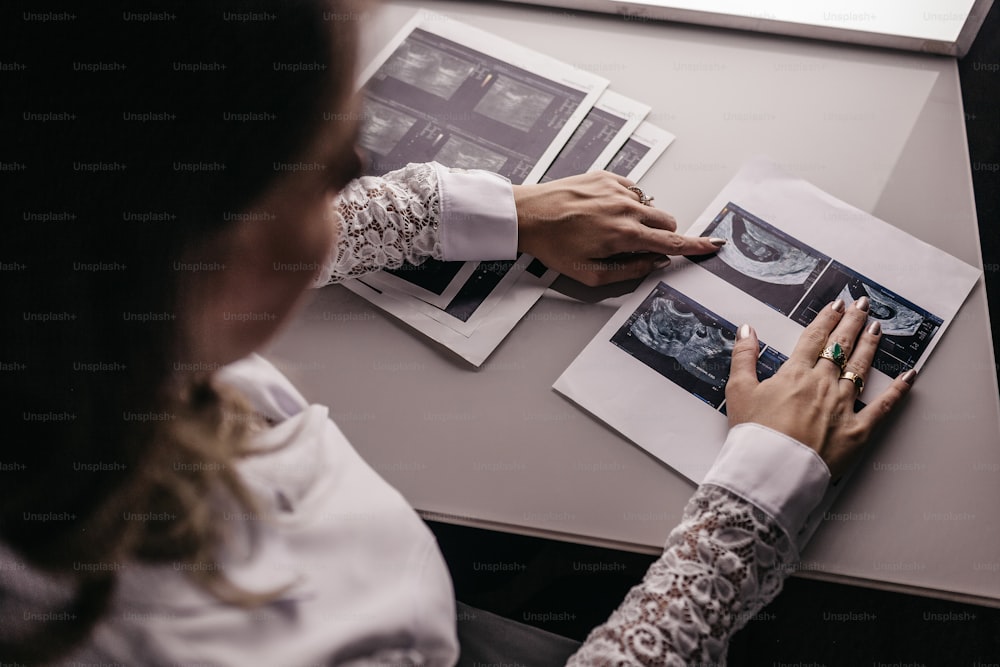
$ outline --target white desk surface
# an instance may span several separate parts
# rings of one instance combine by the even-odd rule
[[[763,152],[835,195],[976,266],[982,267],[957,69],[953,59],[501,4],[395,1],[362,24],[368,38],[363,53],[367,58],[422,5],[606,76],[613,89],[653,105],[651,120],[679,136],[640,184],[683,224],[693,220],[749,156]],[[607,292],[576,290],[560,278],[561,291],[585,297],[580,301],[550,290],[479,370],[340,287],[322,288],[267,353],[310,400],[331,406],[331,415],[361,454],[427,518],[657,554],[693,489],[692,484],[553,392],[550,386],[614,311],[615,300],[595,301]],[[904,409],[875,444],[802,557],[802,575],[1000,605],[1000,411],[985,292],[981,281],[924,369]]]

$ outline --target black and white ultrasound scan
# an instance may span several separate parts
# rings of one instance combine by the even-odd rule
[[[735,325],[717,316],[661,281],[651,292],[611,339],[613,343],[643,363],[717,409],[724,399],[724,386],[728,378],[731,355],[736,333]]]
[[[728,203],[701,235],[724,238],[727,242],[716,254],[692,259],[708,270],[783,314],[790,315],[793,309],[801,300],[829,262],[828,257],[776,228],[733,203]]]

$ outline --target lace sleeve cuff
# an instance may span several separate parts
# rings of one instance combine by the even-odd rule
[[[814,450],[783,434],[758,424],[749,423],[739,425],[731,429],[721,452],[703,482],[724,488],[756,505],[776,520],[801,550],[812,531],[803,529],[809,514],[820,502],[829,484],[830,474],[826,465]]]
[[[437,163],[410,164],[381,178],[365,176],[349,183],[330,205],[331,223],[338,227],[337,242],[315,277],[314,287],[353,278],[379,270],[397,268],[407,262],[418,265],[428,258],[450,261],[514,259],[517,246],[517,216],[510,182],[502,176],[479,170],[448,169]]]
[[[441,212],[440,237],[443,259],[455,261],[492,260],[515,259],[517,247],[517,217],[510,180],[496,174],[480,170],[456,170],[448,169],[437,163],[431,163],[437,172],[441,201]]]

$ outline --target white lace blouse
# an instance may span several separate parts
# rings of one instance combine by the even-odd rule
[[[259,411],[277,424],[260,435],[261,448],[286,445],[272,453],[247,458],[240,471],[267,511],[260,517],[231,517],[236,535],[255,537],[255,551],[237,540],[218,560],[234,582],[251,590],[273,590],[292,584],[286,593],[263,609],[249,612],[220,605],[189,583],[182,568],[126,567],[112,610],[88,644],[67,663],[262,665],[453,665],[457,657],[453,592],[445,565],[433,537],[405,501],[361,459],[329,419],[325,406],[309,405],[280,372],[255,355],[220,371],[219,379],[240,388]],[[686,507],[682,521],[667,538],[664,553],[606,622],[594,630],[568,664],[575,666],[724,664],[729,638],[780,591],[816,521],[810,515],[829,486],[829,471],[813,450],[781,434],[750,423],[732,430],[719,458]],[[451,170],[431,164],[410,166],[381,178],[364,177],[350,184],[334,204],[334,219],[340,230],[337,243],[316,282],[320,285],[423,259],[510,259],[516,253],[516,218],[510,184],[492,173]],[[0,565],[11,556],[0,546]]]

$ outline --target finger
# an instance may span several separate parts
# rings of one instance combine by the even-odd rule
[[[830,334],[827,345],[840,344],[846,359],[850,357],[859,335],[867,320],[869,307],[869,298],[864,296],[845,308],[844,314],[840,321]]]
[[[839,298],[819,311],[811,323],[806,327],[789,359],[795,363],[812,367],[816,365],[818,356],[826,346],[830,334],[842,318],[845,307],[844,301]],[[825,360],[823,363],[832,363]]]
[[[859,420],[866,434],[871,432],[898,404],[905,395],[909,392],[916,377],[916,372],[912,369],[903,373],[890,384],[891,385],[855,415]]]
[[[677,227],[676,219],[668,213],[652,206],[645,206],[638,221],[645,226],[670,232],[676,231]]]
[[[850,371],[860,376],[863,381],[867,381],[868,374],[881,337],[881,329],[879,321],[873,321],[860,335],[856,344],[854,351],[849,358],[845,367],[845,371]],[[846,398],[855,399],[858,393],[853,381],[846,381],[842,390]]]
[[[606,171],[601,172],[602,173],[607,176],[615,180],[625,188],[636,186],[636,182],[623,176],[617,174],[613,172]]]
[[[730,374],[726,388],[727,400],[739,399],[737,395],[751,390],[759,384],[757,376],[757,362],[759,351],[759,345],[756,333],[753,328],[744,323],[737,331],[737,337],[732,352]]]
[[[584,270],[577,275],[566,274],[590,286],[596,286],[640,278],[644,277],[654,270],[664,268],[670,264],[670,258],[650,253],[642,253],[629,256],[619,256],[588,262]]]
[[[628,250],[658,253],[664,255],[704,255],[716,252],[720,246],[719,240],[706,237],[694,236],[685,236],[668,231],[645,226],[641,226],[633,241],[633,247]]]

